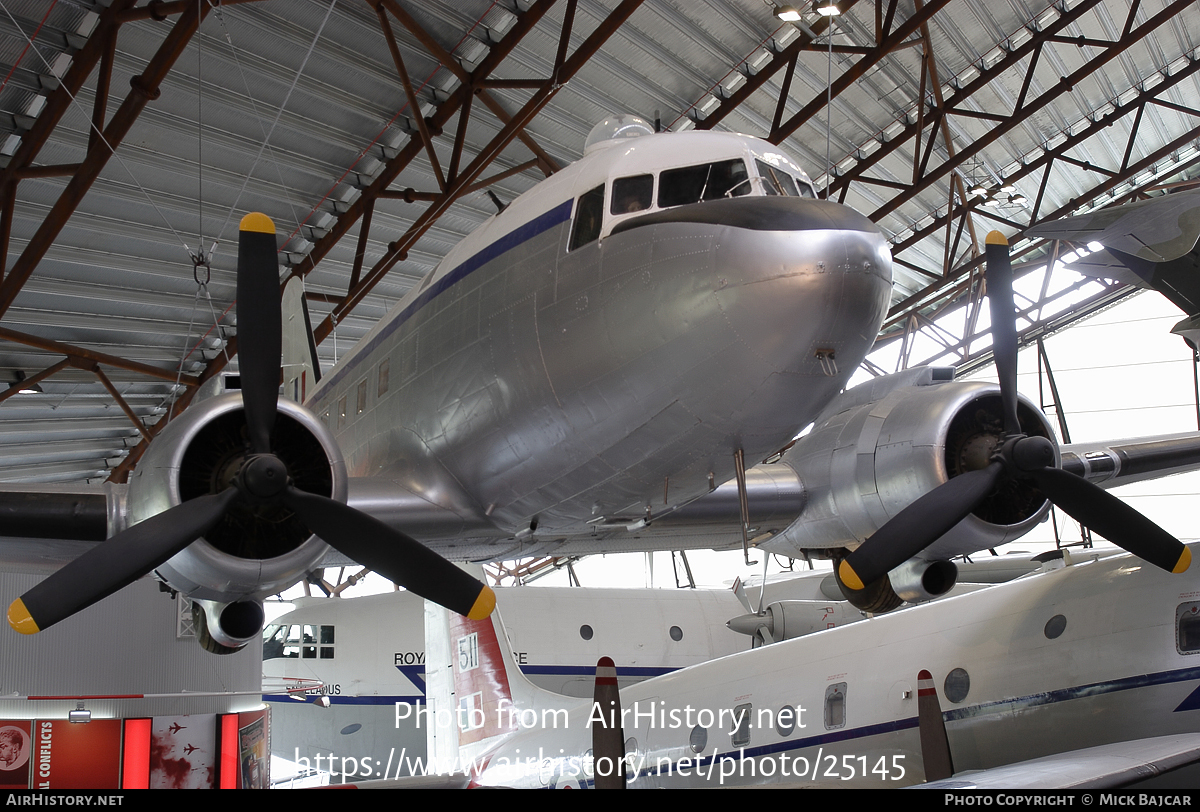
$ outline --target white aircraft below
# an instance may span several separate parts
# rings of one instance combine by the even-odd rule
[[[645,589],[514,587],[496,589],[498,607],[503,613],[515,664],[535,686],[553,693],[578,698],[592,696],[596,660],[608,655],[620,669],[618,684],[622,687],[764,644],[793,638],[863,620],[864,614],[845,601],[828,569],[772,576],[764,592],[758,582],[711,589]],[[391,756],[409,763],[425,758],[427,726],[419,726],[426,694],[425,601],[410,591],[343,599],[307,598],[299,600],[295,609],[274,619],[263,632],[264,699],[272,704],[272,754],[314,766],[353,780]],[[962,565],[959,582],[951,594],[967,592],[1038,569],[1026,556],[1010,555]]]
[[[1129,555],[1063,554],[1035,573],[996,586],[716,660],[632,685],[620,691],[623,753],[593,752],[593,729],[601,718],[592,700],[569,700],[536,688],[515,667],[500,618],[473,621],[438,610],[430,626],[443,629],[445,650],[435,655],[430,639],[429,663],[453,663],[452,684],[429,685],[429,711],[437,726],[438,765],[479,786],[547,787],[590,786],[616,760],[626,761],[628,787],[709,787],[777,783],[811,786],[901,787],[926,779],[918,722],[919,673],[927,671],[938,694],[954,770],[960,774],[1105,745],[1096,755],[1129,769],[1129,756],[1158,748],[1138,740],[1200,732],[1200,583],[1194,575],[1170,575]],[[1196,735],[1183,741],[1194,752]]]
[[[266,702],[272,702],[272,752],[291,761],[306,757],[310,765],[334,759],[327,771],[355,776],[364,764],[385,763],[389,753],[409,759],[425,758],[427,730],[417,724],[426,699],[425,600],[408,591],[337,600],[318,598],[302,601],[295,610],[273,620],[264,631],[263,666]],[[579,698],[592,695],[595,663],[601,652],[610,652],[622,666],[624,685],[750,648],[752,639],[727,629],[726,621],[745,610],[730,589],[673,590],[517,587],[496,589],[497,601],[515,632],[510,642],[520,671],[542,689]]]
[[[259,639],[263,596],[280,592],[320,565],[331,549],[461,614],[484,617],[495,603],[491,590],[446,561],[738,545],[800,558],[813,554],[839,559],[839,578],[855,605],[875,612],[943,592],[954,582],[949,558],[1016,538],[1046,516],[1052,502],[1111,541],[1170,571],[1186,569],[1186,547],[1096,485],[1200,465],[1197,435],[1083,450],[1059,449],[1044,414],[1016,395],[1014,318],[1006,247],[993,239],[988,273],[1001,386],[953,381],[951,370],[915,369],[842,391],[874,341],[891,299],[891,257],[882,231],[850,208],[816,198],[801,167],[765,140],[719,132],[655,133],[641,120],[617,117],[595,128],[581,160],[539,183],[461,242],[309,393],[303,406],[280,398],[282,327],[274,224],[262,213],[242,219],[238,279],[239,390],[200,400],[160,433],[125,486],[6,489],[0,497],[8,536],[105,540],[9,604],[8,623],[23,634],[44,630],[150,572],[194,601],[202,645],[226,653]],[[791,444],[809,422],[814,431]]]

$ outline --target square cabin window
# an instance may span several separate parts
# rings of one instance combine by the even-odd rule
[[[365,378],[358,383],[357,390],[357,394],[356,415],[360,415],[365,411],[367,403],[367,379]]]
[[[388,391],[389,385],[390,359],[385,358],[380,363],[378,369],[378,386],[377,395],[381,397]]]

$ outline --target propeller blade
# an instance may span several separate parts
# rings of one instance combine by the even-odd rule
[[[148,573],[213,528],[239,494],[234,487],[218,493],[195,498],[137,524],[98,545],[45,579],[11,604],[8,611],[8,623],[17,631],[26,634],[36,633],[92,605]]]
[[[1045,468],[1029,473],[1038,489],[1053,503],[1073,518],[1115,544],[1148,562],[1170,572],[1181,573],[1188,569],[1191,559],[1190,550],[1177,539],[1129,505],[1083,478],[1057,468]]]
[[[256,453],[269,453],[271,449],[271,435],[276,415],[281,363],[282,325],[274,222],[265,215],[251,212],[240,223],[237,280],[238,346],[241,375],[241,388],[252,450]]]
[[[417,594],[471,619],[482,619],[489,616],[495,604],[495,594],[490,588],[405,534],[392,528],[369,515],[334,500],[289,486],[283,496],[284,504],[297,513],[313,533],[352,559]]]
[[[970,513],[993,490],[1002,474],[1004,467],[999,460],[982,469],[967,472],[953,478],[916,500],[893,517],[839,564],[838,573],[844,585],[856,590],[863,588],[919,553],[947,532]]]
[[[1004,411],[1005,431],[1009,436],[1021,433],[1017,413],[1017,342],[1015,318],[1015,302],[1012,285],[1012,275],[1008,241],[999,231],[991,231],[986,238],[986,279],[990,313],[994,360],[996,364]]]

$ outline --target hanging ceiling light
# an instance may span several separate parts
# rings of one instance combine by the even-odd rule
[[[793,6],[789,5],[784,5],[776,7],[775,16],[782,21],[787,22],[798,22],[801,18],[800,12]]]
[[[816,0],[813,4],[813,10],[822,16],[841,16],[841,11],[837,3],[832,0]]]
[[[24,372],[20,370],[16,370],[14,374],[16,380],[8,386],[10,389],[17,388],[19,394],[39,394],[44,392],[38,383],[28,384],[24,383],[26,376]]]
[[[988,189],[981,183],[977,183],[974,187],[970,189],[970,195],[978,197],[986,197],[988,194]]]

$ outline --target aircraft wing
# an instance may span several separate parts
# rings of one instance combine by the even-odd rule
[[[1200,310],[1200,278],[1187,256],[1195,254],[1200,235],[1200,189],[1167,195],[1034,226],[1026,231],[1026,236],[1088,244],[1091,249],[1097,244],[1104,247],[1072,263],[1071,268],[1086,275],[1108,278],[1159,291],[1191,316]]]
[[[1025,232],[1025,236],[1082,243],[1095,242],[1149,262],[1158,263],[1177,259],[1191,252],[1200,238],[1200,189],[1159,197],[1036,225]]]
[[[416,537],[433,550],[454,560],[489,561],[539,555],[581,555],[673,549],[723,549],[741,547],[740,512],[736,483],[728,482],[701,498],[645,525],[637,516],[622,522],[618,516],[577,534],[515,539],[468,515],[437,507],[391,480],[380,478],[351,478],[348,504]],[[127,492],[124,485],[60,485],[0,483],[0,563],[51,571],[124,527]],[[1062,467],[1106,488],[1198,469],[1200,465],[1200,432],[1100,443],[1081,443],[1062,446]],[[762,532],[782,532],[804,512],[806,488],[784,457],[783,463],[759,465],[747,471],[747,488],[752,524]],[[326,566],[352,563],[332,552]]]
[[[1109,488],[1194,470],[1200,467],[1200,433],[1191,432],[1179,434],[1124,440],[1113,442],[1075,443],[1061,447],[1062,468],[1078,475],[1104,488]]]
[[[1063,753],[976,772],[964,772],[950,778],[919,785],[912,788],[973,790],[978,789],[1096,789],[1119,788],[1200,762],[1200,734],[1180,734],[1111,744]]]

